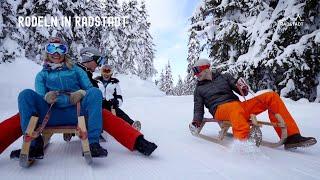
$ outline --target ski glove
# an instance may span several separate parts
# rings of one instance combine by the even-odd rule
[[[115,98],[114,98],[110,100],[112,105],[114,108],[119,106],[119,101]]]
[[[247,96],[249,91],[249,87],[248,85],[243,78],[239,78],[236,84],[236,85],[240,92],[242,96]]]
[[[50,91],[46,93],[44,97],[45,101],[49,104],[52,104],[56,102],[57,100],[58,92],[56,91]]]
[[[82,90],[77,90],[79,91],[76,91],[70,94],[70,102],[71,104],[75,104],[79,102],[80,102],[81,99],[86,95],[86,91]]]
[[[192,123],[193,126],[197,128],[199,128],[200,127],[202,122],[197,120],[193,120]]]

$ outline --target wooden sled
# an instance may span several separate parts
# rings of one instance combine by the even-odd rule
[[[287,137],[287,127],[281,115],[279,114],[275,114],[275,116],[278,121],[278,123],[266,122],[262,121],[258,121],[255,115],[251,114],[250,117],[250,126],[251,128],[250,137],[254,138],[257,146],[261,145],[273,148],[281,146],[285,141]],[[195,129],[190,123],[189,127],[192,135],[205,139],[212,142],[221,144],[225,136],[232,136],[232,133],[228,133],[228,131],[231,126],[231,125],[230,121],[219,121],[215,119],[209,118],[204,118],[200,127]],[[277,127],[281,129],[281,137],[279,141],[277,142],[270,142],[262,140],[262,133],[260,129],[263,125],[275,127]],[[205,124],[209,122],[213,122],[218,123],[221,129],[217,138],[213,137],[209,137],[200,133]]]
[[[63,126],[51,127],[47,127],[43,130],[42,135],[44,143],[44,149],[49,144],[51,136],[56,133],[73,133],[77,135],[78,135],[81,140],[82,150],[85,161],[89,164],[93,163],[92,162],[92,158],[89,146],[89,143],[87,133],[86,125],[84,116],[79,116],[78,119],[78,127],[76,126]],[[38,117],[32,116],[29,123],[26,131],[26,135],[24,135],[24,138],[20,154],[19,161],[20,166],[24,167],[28,167],[36,160],[29,159],[29,153],[31,142],[30,140],[26,142],[27,136],[27,135],[31,135],[34,131],[38,121]]]

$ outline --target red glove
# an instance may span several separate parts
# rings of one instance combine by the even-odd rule
[[[243,78],[239,78],[236,84],[236,85],[240,92],[242,96],[247,96],[249,91],[249,87],[248,85]]]

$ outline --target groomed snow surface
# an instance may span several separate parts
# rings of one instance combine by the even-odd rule
[[[256,149],[249,149],[239,152],[239,146],[228,137],[224,142],[224,146],[212,143],[192,136],[189,131],[188,124],[192,120],[193,108],[193,96],[166,97],[153,86],[152,82],[142,81],[133,76],[120,75],[121,86],[125,97],[122,108],[133,118],[142,122],[142,131],[147,139],[155,142],[159,147],[150,157],[146,157],[137,152],[131,152],[124,148],[109,135],[106,143],[100,144],[109,150],[108,158],[95,159],[92,166],[87,165],[81,155],[81,148],[79,139],[74,137],[70,143],[64,142],[61,135],[53,136],[51,143],[45,152],[45,158],[36,162],[33,166],[27,169],[20,167],[18,161],[10,160],[9,155],[11,151],[21,147],[21,138],[4,151],[0,156],[0,179],[22,179],[26,180],[47,179],[78,179],[168,179],[231,179],[291,179],[320,179],[320,151],[319,144],[309,148],[290,151],[285,151],[282,147],[274,149],[263,147]],[[19,91],[25,88],[32,88],[35,75],[42,67],[24,59],[20,59],[13,63],[0,65],[0,93],[2,97],[0,101],[0,121],[4,120],[17,112],[17,96]],[[307,102],[303,100],[296,102],[284,98],[285,103],[295,119],[303,135],[308,136],[313,136],[320,140],[319,122],[320,112],[320,104]],[[203,131],[204,135],[218,135],[218,126],[214,124],[207,124]],[[263,131],[264,139],[273,141],[278,140],[272,128],[264,127]],[[265,112],[258,118],[262,120],[268,120]]]

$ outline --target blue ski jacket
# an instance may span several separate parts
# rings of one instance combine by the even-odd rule
[[[44,97],[47,92],[52,91],[74,92],[81,89],[83,90],[87,90],[93,86],[88,77],[85,71],[79,67],[75,65],[69,66],[65,65],[61,68],[56,70],[52,70],[44,66],[44,68],[36,75],[35,84],[35,90],[40,96]],[[69,96],[65,94],[60,93],[55,104],[57,108],[58,107],[68,107],[72,105],[69,100]]]

